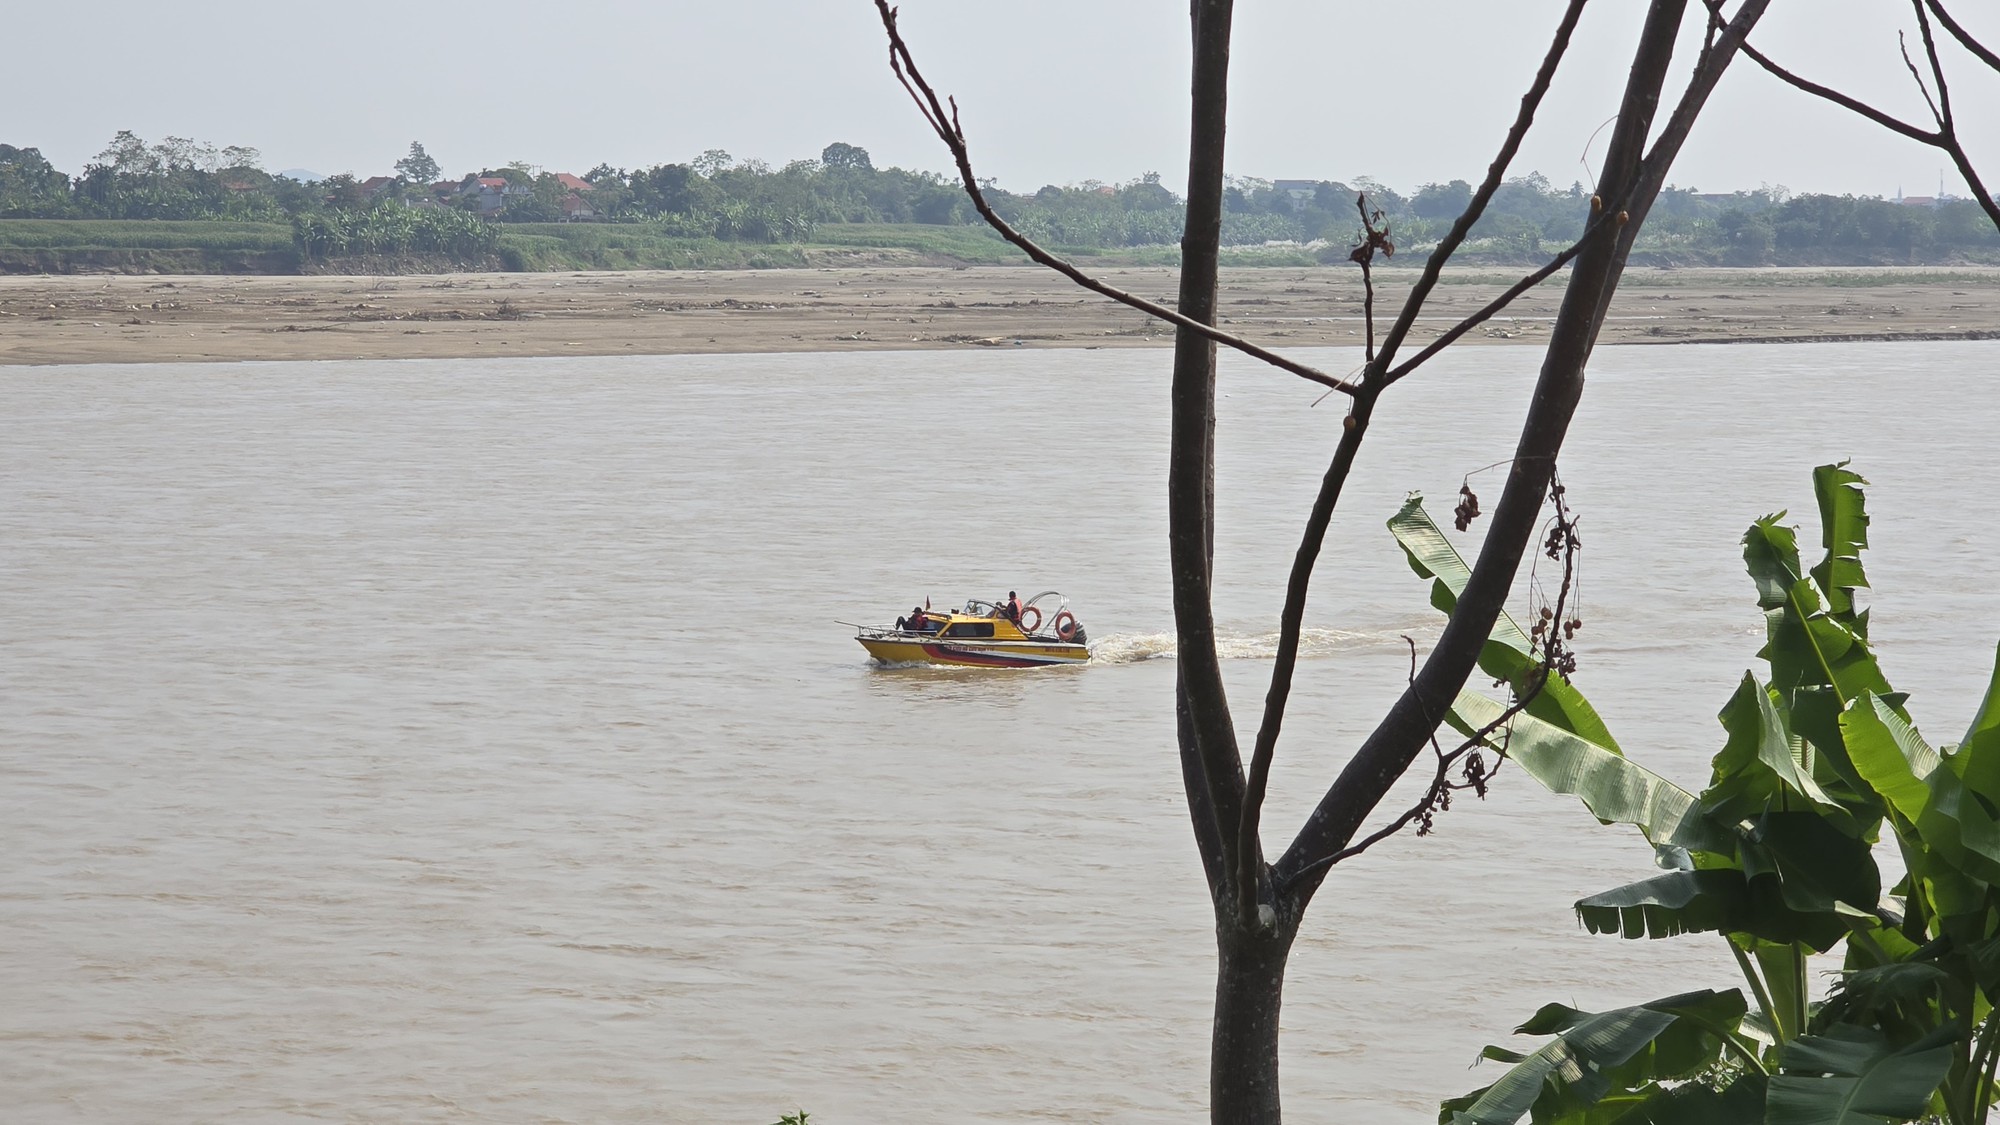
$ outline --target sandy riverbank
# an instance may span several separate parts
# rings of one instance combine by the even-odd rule
[[[1159,324],[1032,267],[343,277],[77,275],[0,278],[0,364],[658,354],[996,347],[1163,347],[1171,337]],[[1628,272],[1603,338],[1605,344],[2000,336],[2000,269],[1963,267],[1946,270],[1651,270]],[[1279,349],[1360,344],[1362,327],[1360,279],[1352,268],[1227,270],[1223,293],[1225,323],[1242,334]],[[1490,271],[1460,275],[1439,288],[1416,335],[1420,342],[1496,296],[1515,275]],[[1551,282],[1469,337],[1479,343],[1533,343],[1544,338],[1562,289]],[[1175,275],[1167,269],[1105,270],[1106,281],[1144,296],[1171,299]],[[1388,271],[1376,307],[1392,310],[1415,271]]]

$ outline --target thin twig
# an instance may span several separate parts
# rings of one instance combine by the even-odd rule
[[[928,123],[953,156],[965,191],[982,219],[1002,237],[1025,252],[1034,261],[1061,274],[1082,287],[1313,382],[1352,395],[1357,386],[1167,307],[1111,286],[1049,252],[1014,228],[994,211],[972,169],[968,147],[959,120],[955,99],[941,99],[921,74],[897,27],[897,10],[885,0],[875,0],[887,35],[892,69]]]
[[[1931,71],[1938,87],[1938,105],[1933,107],[1942,132],[1949,136],[1955,134],[1955,127],[1948,83],[1944,73],[1930,25],[1922,0],[1911,0]],[[1905,48],[1904,54],[1906,65],[1909,61]],[[1920,89],[1924,85],[1919,78]],[[1899,33],[1899,44],[1903,40]]]
[[[1907,70],[1911,75],[1941,131],[1947,128],[1947,122],[1936,101],[1933,99],[1927,84],[1909,54],[1905,35],[1899,31],[1898,38],[1900,54]],[[1912,0],[1920,17],[1923,13],[1920,0]]]
[[[1388,239],[1387,227],[1378,229],[1375,224],[1383,219],[1382,213],[1378,210],[1371,215],[1365,193],[1357,193],[1356,204],[1362,223],[1362,242],[1349,256],[1361,266],[1364,290],[1365,361],[1371,365],[1375,359],[1374,288],[1372,282],[1372,260],[1377,249],[1382,247],[1387,255],[1393,255],[1393,244]]]
[[[1287,887],[1321,870],[1364,852],[1377,843],[1399,832],[1434,807],[1438,792],[1450,785],[1446,779],[1450,764],[1478,745],[1488,745],[1486,739],[1508,724],[1528,706],[1539,693],[1547,673],[1537,677],[1527,693],[1503,711],[1501,715],[1477,730],[1449,755],[1441,755],[1435,776],[1423,799],[1414,804],[1389,824],[1359,842],[1300,868],[1285,881]],[[1504,743],[1495,750],[1504,755]]]

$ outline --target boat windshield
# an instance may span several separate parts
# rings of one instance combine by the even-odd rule
[[[973,599],[968,599],[963,610],[966,615],[975,616],[992,617],[998,614],[997,606],[989,602]]]

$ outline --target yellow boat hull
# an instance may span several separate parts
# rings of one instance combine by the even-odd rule
[[[899,634],[888,636],[862,636],[857,639],[877,661],[893,664],[930,664],[987,667],[1025,668],[1085,663],[1091,658],[1088,648],[1081,644],[1032,640],[987,640]]]

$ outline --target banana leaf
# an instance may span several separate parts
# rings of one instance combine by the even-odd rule
[[[1865,778],[1851,760],[1841,733],[1839,718],[1844,706],[1836,691],[1830,686],[1800,687],[1790,695],[1784,715],[1793,734],[1811,745],[1813,759],[1813,776],[1825,792],[1857,818],[1877,822],[1888,812],[1883,798]],[[1897,692],[1888,697],[1898,707],[1905,697]]]
[[[1942,1024],[1946,991],[1952,981],[1949,972],[1935,964],[1918,961],[1899,961],[1848,972],[1835,982],[1830,996],[1817,1014],[1816,1023],[1823,1027],[1845,1024],[1879,1027],[1904,1042],[1918,1038]]]
[[[1683,1080],[1711,1069],[1725,1048],[1721,1037],[1733,1035],[1747,1008],[1740,992],[1703,990],[1602,1013],[1587,1013],[1556,1004],[1547,1005],[1516,1030],[1520,1034],[1553,1034],[1556,1038],[1525,1057],[1490,1046],[1482,1057],[1521,1060],[1493,1084],[1441,1105],[1439,1120],[1444,1125],[1511,1125],[1530,1113],[1539,1125],[1591,1125],[1618,1120],[1663,1093],[1660,1082]]]
[[[1410,566],[1419,577],[1433,579],[1432,605],[1450,616],[1470,576],[1470,568],[1425,511],[1420,493],[1411,493],[1401,509],[1388,522],[1388,527],[1405,552]],[[1622,753],[1603,721],[1585,697],[1559,673],[1550,672],[1548,680],[1528,706],[1527,712],[1561,729],[1573,732],[1616,753]],[[1507,682],[1517,695],[1525,692],[1541,664],[1531,653],[1531,639],[1503,610],[1479,656],[1479,666],[1488,676]]]
[[[2000,806],[2000,655],[1998,655],[1987,691],[1962,741],[1952,755],[1954,769],[1970,788]]]
[[[1770,1078],[1766,1112],[1766,1125],[1882,1125],[1919,1118],[1927,1112],[1931,1098],[1950,1070],[1955,1029],[1943,1028],[1912,1045],[1896,1049],[1879,1030],[1838,1024],[1822,1035],[1800,1037],[1786,1045],[1781,1058],[1783,1072]]]
[[[1509,759],[1553,793],[1577,796],[1600,822],[1635,824],[1656,847],[1733,854],[1737,842],[1732,830],[1708,816],[1692,793],[1628,760],[1613,749],[1526,712],[1515,716],[1506,734],[1494,736],[1495,743],[1504,743]],[[1473,692],[1461,692],[1454,706],[1457,714],[1476,729],[1499,719],[1506,709],[1500,703]]]
[[[1684,1083],[1655,1093],[1626,1117],[1619,1118],[1620,1125],[1763,1125],[1768,1081],[1762,1074],[1742,1074],[1720,1091],[1698,1081]]]
[[[1700,800],[1723,823],[1736,823],[1777,804],[1780,808],[1802,800],[1847,822],[1853,819],[1813,780],[1811,762],[1801,760],[1804,744],[1796,744],[1785,719],[1767,690],[1748,672],[1718,716],[1728,736],[1724,747],[1713,760],[1713,781]]]
[[[1868,690],[1887,695],[1891,690],[1863,636],[1831,612],[1826,597],[1812,577],[1801,570],[1794,531],[1776,524],[1784,512],[1758,520],[1744,536],[1744,561],[1758,589],[1760,608],[1766,612],[1768,642],[1758,655],[1770,662],[1773,686],[1785,697],[1800,688],[1826,683],[1835,688],[1844,703]]]
[[[1868,693],[1851,705],[1840,717],[1842,736],[1854,764],[1915,828],[1922,843],[1940,859],[1983,884],[2000,884],[2000,819],[1996,819],[1990,797],[1974,792],[1955,769],[1994,752],[1961,750],[1950,759],[1941,758],[1900,714],[1879,697]],[[1911,864],[1926,879],[1942,877],[1937,865],[1919,855]],[[1963,912],[1946,907],[1945,913]]]
[[[1859,554],[1867,548],[1868,518],[1862,486],[1869,483],[1842,463],[1819,466],[1814,471],[1814,484],[1821,517],[1822,539],[1826,552],[1822,562],[1811,571],[1814,579],[1826,596],[1829,612],[1839,622],[1853,629],[1860,636],[1866,639],[1866,613],[1854,614],[1852,590],[1869,586]]]
[[[1657,939],[1699,932],[1752,935],[1765,941],[1783,944],[1801,943],[1823,952],[1847,934],[1852,925],[1835,911],[1799,911],[1786,904],[1780,880],[1768,877],[1753,880],[1739,868],[1727,867],[1671,872],[1580,899],[1573,908],[1587,931],[1596,934],[1614,934],[1630,939]]]
[[[1873,839],[1853,837],[1839,821],[1817,810],[1769,810],[1751,822],[1737,853],[1738,863],[1754,883],[1765,878],[1776,878],[1785,905],[1801,913],[1828,912],[1854,918],[1874,918],[1881,899],[1880,874],[1872,855]]]
[[[1915,824],[1928,811],[1932,798],[1932,779],[1942,760],[1904,720],[1871,694],[1857,700],[1839,716],[1840,739],[1855,770],[1906,823]]]

